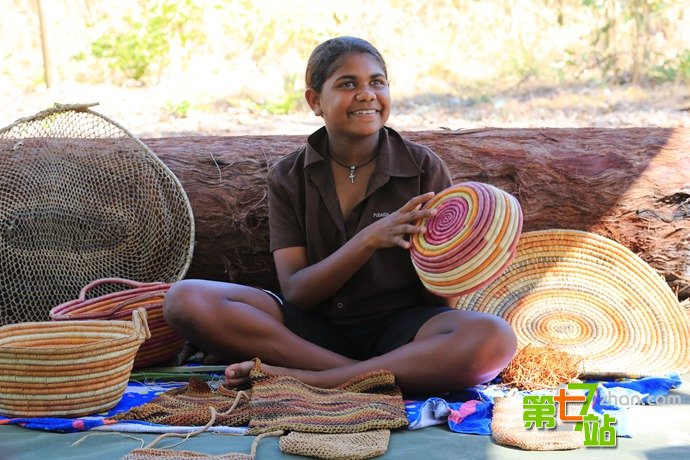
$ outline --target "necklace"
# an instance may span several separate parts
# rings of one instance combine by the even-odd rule
[[[356,179],[355,174],[355,170],[368,164],[374,160],[378,155],[378,150],[377,153],[369,159],[363,163],[358,165],[348,165],[341,162],[338,159],[331,155],[329,155],[337,164],[345,168],[349,169],[349,173],[348,177],[351,183],[354,184]]]

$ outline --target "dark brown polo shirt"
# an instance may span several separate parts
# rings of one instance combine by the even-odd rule
[[[326,159],[327,132],[323,127],[311,135],[304,147],[286,156],[274,165],[268,174],[270,243],[271,252],[286,247],[306,247],[309,265],[314,264],[326,258],[363,228],[397,210],[413,197],[429,191],[439,192],[451,185],[450,173],[444,162],[428,148],[404,139],[393,129],[386,127],[381,130],[376,168],[371,177],[364,200],[355,206],[346,222],[343,218],[335,189],[330,164]],[[349,324],[386,315],[397,309],[422,305],[423,287],[412,265],[408,250],[398,247],[377,250],[372,256],[341,289],[313,310],[329,318],[336,324]]]

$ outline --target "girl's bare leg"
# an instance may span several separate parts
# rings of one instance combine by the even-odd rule
[[[352,363],[326,370],[318,371],[282,367],[264,366],[268,372],[292,376],[312,385],[327,388],[337,386],[358,375],[378,369],[387,369],[396,376],[396,382],[403,391],[416,392],[448,391],[461,389],[491,380],[509,363],[515,353],[517,342],[514,332],[507,322],[495,316],[477,312],[456,310],[439,314],[425,323],[411,342],[386,354],[364,361]],[[254,361],[246,361],[228,366],[226,376],[231,385],[245,383]]]
[[[296,377],[305,382],[319,387],[334,387],[356,376],[373,370],[386,369],[393,373],[399,386],[405,391],[447,391],[463,388],[487,381],[494,377],[508,364],[516,349],[516,339],[513,330],[504,320],[489,314],[457,310],[445,312],[427,321],[418,332],[413,341],[386,354],[359,362],[322,348],[299,337],[284,326],[281,309],[270,295],[261,290],[244,286],[211,281],[183,280],[173,285],[166,296],[164,312],[167,321],[193,343],[214,355],[237,362],[225,371],[231,385],[245,383],[254,361],[245,361],[259,356],[267,371]]]
[[[187,339],[204,350],[229,361],[247,360],[258,356],[267,363],[299,369],[320,370],[330,369],[353,363],[352,359],[345,357],[304,340],[283,325],[283,313],[273,297],[260,289],[234,284],[201,280],[183,280],[174,284],[166,294],[164,304],[164,315],[167,322]]]

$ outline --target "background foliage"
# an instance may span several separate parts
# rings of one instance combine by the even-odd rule
[[[50,69],[56,81],[127,86],[168,85],[174,95],[168,103],[172,116],[184,117],[190,107],[220,99],[232,104],[260,108],[271,113],[287,113],[302,105],[303,69],[309,53],[317,43],[336,35],[355,35],[368,39],[378,47],[388,62],[391,82],[396,92],[421,97],[440,94],[461,100],[481,99],[493,90],[530,84],[559,85],[583,83],[598,85],[650,85],[666,82],[690,84],[690,0],[406,0],[354,1],[185,0],[0,0],[0,38],[1,46],[0,83],[27,92],[40,90],[46,84],[37,5],[42,4]]]

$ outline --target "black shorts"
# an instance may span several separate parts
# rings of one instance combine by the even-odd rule
[[[308,341],[344,356],[358,360],[362,360],[387,353],[412,341],[419,330],[428,320],[439,314],[453,309],[447,306],[433,307],[429,306],[415,307],[397,311],[387,316],[350,325],[340,325],[332,324],[328,318],[316,313],[305,312],[284,301],[279,295],[266,291],[276,298],[284,314],[285,324],[291,331]]]

